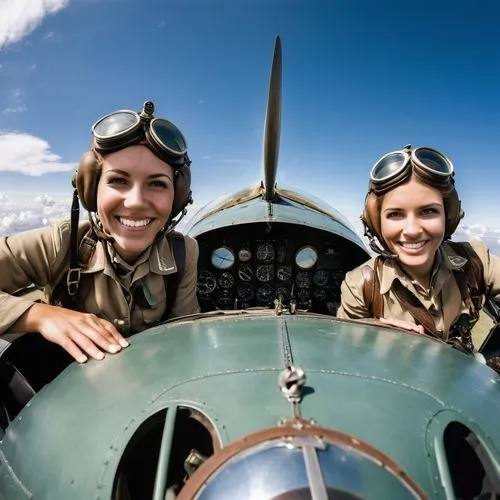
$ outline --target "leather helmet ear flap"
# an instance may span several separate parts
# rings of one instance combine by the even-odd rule
[[[365,205],[363,213],[361,217],[363,222],[367,227],[373,236],[377,238],[382,244],[382,242],[380,234],[381,229],[380,220],[380,215],[378,206],[378,198],[373,192],[369,192],[365,198]]]
[[[175,191],[170,220],[174,219],[186,206],[191,200],[191,173],[189,165],[185,165],[175,171],[175,176],[174,187]]]
[[[445,210],[446,217],[445,238],[449,238],[454,233],[458,226],[461,220],[464,216],[464,212],[461,207],[461,203],[459,199],[458,194],[454,187],[447,193],[443,193],[443,199]]]
[[[97,212],[97,185],[100,177],[102,165],[99,159],[93,151],[89,151],[83,154],[79,162],[78,169],[75,175],[74,180],[80,201],[85,209],[91,212]]]

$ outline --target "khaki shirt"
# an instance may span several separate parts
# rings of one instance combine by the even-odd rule
[[[92,259],[81,272],[80,284],[75,301],[78,310],[94,314],[115,324],[124,336],[147,329],[159,322],[165,310],[167,301],[164,276],[177,272],[175,260],[167,239],[163,238],[156,242],[142,255],[134,266],[129,266],[105,243],[98,241]],[[66,221],[53,226],[27,231],[8,237],[0,238],[0,334],[8,330],[34,303],[23,296],[17,297],[10,294],[32,283],[44,289],[49,300],[55,285],[65,278],[69,264],[67,259],[70,240],[70,222]],[[199,307],[196,295],[198,250],[198,244],[192,237],[185,236],[185,268],[171,311],[171,318],[199,312]],[[79,241],[89,228],[89,222],[82,222],[79,227]],[[136,287],[140,287],[142,300],[138,304]],[[115,271],[121,269],[120,275]]]
[[[421,301],[433,318],[438,331],[442,332],[443,338],[447,340],[450,328],[462,313],[469,313],[468,307],[462,300],[460,291],[452,270],[462,268],[467,259],[457,256],[450,258],[448,253],[441,247],[437,253],[429,290],[425,289],[417,282],[410,279],[393,259],[386,259],[381,267],[380,286],[380,292],[383,298],[383,318],[388,319],[396,319],[406,321],[415,324],[413,316],[407,311],[403,309],[394,292],[392,286],[394,281],[398,280]],[[370,318],[371,314],[365,304],[363,293],[363,278],[360,266],[347,273],[341,287],[341,304],[336,317],[348,319]],[[476,240],[470,242],[483,263],[485,283],[487,288],[491,287],[489,295],[496,298],[500,293],[500,258],[489,254],[488,249],[484,243]],[[374,268],[375,258],[364,264]]]

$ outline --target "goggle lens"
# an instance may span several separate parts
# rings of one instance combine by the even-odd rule
[[[144,109],[140,114],[130,110],[120,110],[105,116],[99,120],[93,125],[92,130],[94,137],[94,147],[98,153],[111,153],[135,144],[146,144],[157,156],[171,165],[180,166],[190,163],[187,153],[187,143],[181,131],[170,121],[152,116],[154,109],[154,104],[149,101],[144,104]]]
[[[408,155],[402,152],[394,152],[386,155],[378,161],[372,170],[371,175],[372,182],[382,182],[385,180],[394,176],[402,170],[408,160]]]
[[[410,145],[401,150],[389,153],[384,156],[375,164],[370,173],[371,181],[371,189],[378,194],[382,194],[387,191],[398,185],[410,176],[412,172],[419,178],[433,185],[446,187],[449,183],[453,184],[453,175],[454,171],[452,163],[445,155],[434,149],[426,147],[418,148],[412,150]]]
[[[153,119],[150,125],[150,133],[158,143],[172,152],[177,155],[182,155],[186,153],[187,149],[187,145],[184,136],[174,124],[164,119]]]
[[[127,111],[119,111],[103,118],[94,124],[92,130],[95,137],[99,139],[106,139],[111,137],[116,138],[122,135],[126,134],[138,124],[140,120],[139,116],[135,113]]]
[[[445,176],[450,176],[453,172],[453,167],[450,161],[446,159],[443,155],[436,151],[428,148],[417,148],[414,152],[415,157],[422,165],[426,167],[430,170],[435,174]]]

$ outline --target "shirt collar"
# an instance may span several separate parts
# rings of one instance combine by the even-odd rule
[[[383,294],[387,293],[391,289],[394,279],[400,279],[404,284],[404,280],[407,279],[395,259],[390,258],[384,260],[382,267],[382,276],[379,275],[380,285],[380,293]]]
[[[173,274],[173,273],[177,272],[177,266],[167,237],[163,237],[151,247],[151,251],[149,259],[150,265],[150,270],[155,273],[163,275]]]
[[[452,271],[463,268],[468,259],[458,256],[448,245],[444,244],[438,250],[433,268],[432,274],[431,283],[435,283],[439,275],[448,271]],[[383,266],[382,276],[380,278],[380,290],[381,294],[387,293],[391,288],[394,280],[399,279],[403,285],[408,285],[412,280],[404,273],[396,259],[385,259]]]
[[[456,270],[463,269],[465,265],[468,261],[468,259],[456,254],[452,247],[446,243],[439,248],[443,256],[443,263],[448,269],[452,271]]]
[[[120,257],[109,243],[98,241],[94,252],[89,262],[82,271],[82,273],[94,273],[109,270],[112,266],[112,261],[127,270],[132,271],[145,262],[149,261],[149,270],[154,273],[162,275],[167,275],[177,272],[177,267],[169,244],[166,237],[164,237],[157,241],[144,252],[133,266],[129,264]]]

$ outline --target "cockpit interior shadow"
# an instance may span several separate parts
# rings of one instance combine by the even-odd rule
[[[0,359],[0,362],[8,362],[17,368],[19,371],[27,380],[36,392],[56,378],[74,359],[63,349],[58,345],[48,341],[42,337],[39,333],[28,333],[15,340],[12,344],[5,352]]]
[[[175,425],[171,438],[172,439],[166,485],[171,494],[177,494],[197,467],[221,447],[216,432],[212,425],[202,414],[191,408],[182,407],[176,410],[163,410],[148,418],[138,429],[127,446],[119,464],[115,480],[113,500],[140,500],[153,497],[165,423],[167,411],[176,411]]]
[[[38,391],[57,377],[74,359],[59,346],[46,340],[39,333],[27,333],[16,340],[3,352],[0,358],[0,427],[5,429],[34,395]]]

